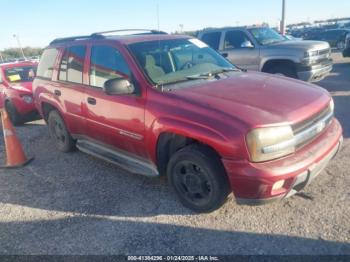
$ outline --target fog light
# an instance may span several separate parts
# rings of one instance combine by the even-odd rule
[[[30,96],[27,95],[23,96],[23,101],[28,104],[31,104],[33,102],[33,98]]]
[[[281,181],[277,181],[276,184],[275,182],[272,188],[272,191],[276,191],[282,188],[285,182],[285,180],[279,180]]]

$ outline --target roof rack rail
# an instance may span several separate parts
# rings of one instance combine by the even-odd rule
[[[139,29],[124,29],[122,30],[114,30],[101,32],[97,32],[90,35],[86,35],[69,37],[60,38],[54,39],[51,43],[50,41],[50,45],[55,44],[62,43],[70,41],[84,40],[93,39],[100,39],[105,38],[104,34],[118,33],[133,32],[137,32],[135,33],[131,33],[128,35],[137,35],[156,34],[168,34],[165,32],[157,30]]]
[[[60,43],[71,41],[84,40],[90,39],[93,38],[103,38],[103,36],[97,35],[91,36],[93,35],[85,35],[83,36],[79,36],[67,37],[54,39],[51,43],[50,41],[50,45]]]
[[[102,36],[106,34],[117,33],[125,33],[130,32],[129,36],[130,35],[138,35],[155,34],[167,34],[166,32],[157,30],[141,29],[123,29],[121,30],[112,30],[108,31],[98,32],[91,34],[91,37]],[[137,32],[135,33],[130,33],[132,32]]]

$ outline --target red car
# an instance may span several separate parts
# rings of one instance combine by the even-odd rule
[[[343,129],[333,115],[334,103],[328,92],[320,87],[293,79],[261,73],[241,71],[204,43],[188,36],[168,35],[158,31],[132,32],[127,35],[120,35],[117,31],[54,40],[43,53],[33,87],[36,107],[48,124],[50,134],[58,149],[67,153],[76,146],[82,151],[116,164],[131,172],[151,176],[166,175],[182,203],[187,207],[198,212],[208,212],[219,208],[232,191],[238,203],[259,204],[288,197],[303,189],[321,172],[340,147]]]
[[[35,76],[38,64],[30,62],[21,62],[17,63],[0,64],[0,107],[6,109],[13,124],[18,125],[22,124],[25,122],[34,120],[38,118],[38,114],[34,104],[32,92],[32,82]]]

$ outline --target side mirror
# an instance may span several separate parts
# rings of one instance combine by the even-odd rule
[[[104,92],[109,95],[125,95],[134,94],[135,92],[135,88],[133,84],[128,80],[123,78],[122,79],[118,78],[116,79],[111,79],[105,82],[104,85]]]
[[[228,58],[228,53],[221,53],[221,54],[224,58]]]
[[[254,45],[249,41],[245,41],[241,44],[241,48],[254,48]]]

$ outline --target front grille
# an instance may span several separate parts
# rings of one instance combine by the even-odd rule
[[[326,106],[328,107],[324,109],[307,119],[296,124],[292,125],[293,132],[295,137],[296,137],[296,147],[297,149],[303,146],[319,135],[329,124],[331,121],[333,117],[333,112],[330,106]]]
[[[330,54],[330,49],[328,48],[326,49],[320,50],[318,51],[318,55],[325,55]]]

